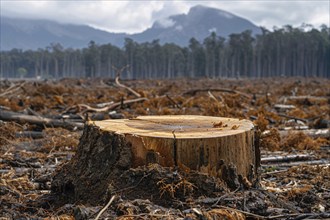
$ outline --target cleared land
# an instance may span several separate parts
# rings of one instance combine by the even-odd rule
[[[136,219],[141,218],[153,219],[172,218],[211,219],[215,217],[233,219],[257,218],[282,219],[290,217],[296,219],[330,217],[330,139],[329,135],[330,117],[330,81],[326,79],[310,78],[278,79],[238,80],[193,80],[185,79],[169,81],[157,80],[120,81],[119,85],[115,80],[109,79],[78,80],[68,79],[57,81],[0,81],[0,215],[5,219],[31,218],[94,219],[100,214],[100,218]],[[56,183],[52,183],[53,176],[58,174],[56,169],[72,158],[76,151],[85,121],[124,118],[134,118],[141,115],[199,115],[251,119],[259,129],[261,157],[261,165],[258,182],[240,182],[234,190],[219,179],[193,171],[189,172],[174,168],[165,168],[156,164],[129,169],[113,177],[113,183],[101,199],[87,202],[83,197],[78,201],[73,197],[56,194]],[[108,209],[101,210],[108,203]]]

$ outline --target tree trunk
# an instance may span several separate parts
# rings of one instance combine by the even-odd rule
[[[70,194],[76,199],[83,200],[89,200],[104,194],[113,178],[121,174],[124,170],[154,163],[167,167],[176,167],[185,172],[194,170],[214,176],[224,180],[230,188],[236,188],[243,179],[253,181],[260,162],[259,150],[255,143],[254,126],[250,121],[227,118],[200,116],[143,116],[131,119],[95,121],[86,126],[76,153],[75,157],[57,173],[52,184],[52,191]]]

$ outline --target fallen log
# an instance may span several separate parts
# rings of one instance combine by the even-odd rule
[[[293,105],[279,104],[275,104],[274,107],[276,110],[281,111],[291,110],[296,108],[297,107]]]
[[[277,115],[285,118],[292,119],[296,121],[299,121],[307,123],[309,120],[310,119],[305,119],[296,117],[283,114],[280,113]]]
[[[42,126],[51,127],[60,127],[72,130],[78,129],[82,129],[85,125],[82,123],[73,122],[64,120],[52,119],[40,116],[30,115],[8,111],[2,110],[0,108],[0,120],[9,121],[14,121],[21,124],[27,123],[34,124]]]
[[[324,159],[319,159],[321,160],[302,161],[290,162],[280,162],[271,164],[271,165],[276,167],[278,169],[285,169],[290,167],[306,165],[321,165],[328,166],[330,165],[329,161]],[[261,166],[264,168],[270,166],[270,164],[262,164]]]
[[[326,102],[324,103],[328,102],[329,98],[330,97],[324,97],[312,96],[306,95],[308,96],[294,96],[284,97],[288,100],[290,100],[306,103],[321,103]]]
[[[288,136],[290,134],[294,134],[303,133],[313,138],[319,138],[317,137],[324,138],[329,138],[330,136],[330,129],[326,128],[327,129],[316,129],[298,130],[289,129],[283,130],[279,130],[279,131],[281,138],[284,137]]]
[[[19,131],[21,132],[16,132],[15,135],[16,138],[28,138],[37,139],[45,137],[43,136],[45,135],[41,132],[35,131]]]
[[[303,161],[310,160],[315,158],[315,156],[303,154],[299,154],[297,155],[276,156],[268,157],[261,158],[261,162],[262,164],[267,163],[275,163],[286,162],[299,161]]]
[[[143,116],[131,119],[96,121],[88,122],[85,128],[76,153],[72,160],[61,169],[55,176],[52,185],[53,192],[62,193],[79,201],[98,201],[106,195],[110,196],[109,184],[127,169],[155,163],[165,167],[176,167],[185,172],[196,170],[203,173],[220,178],[225,181],[230,188],[235,189],[240,186],[240,181],[245,178],[254,183],[260,159],[259,149],[255,143],[254,127],[251,121],[217,117],[179,115],[175,116]]]
[[[252,98],[253,97],[245,93],[235,90],[223,88],[210,88],[208,89],[196,89],[187,91],[182,94],[185,95],[190,95],[194,96],[197,94],[195,93],[202,92],[225,92],[234,94],[238,94],[248,99]]]

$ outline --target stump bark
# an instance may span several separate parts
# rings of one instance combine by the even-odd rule
[[[218,117],[176,115],[178,116],[143,116],[131,119],[96,121],[90,122],[86,125],[75,156],[72,160],[61,168],[54,177],[52,188],[53,192],[69,194],[75,200],[89,200],[93,197],[98,198],[104,196],[106,192],[111,193],[111,179],[119,176],[124,170],[154,163],[169,167],[175,167],[186,172],[193,170],[223,179],[230,188],[237,188],[243,179],[253,181],[260,159],[259,151],[252,121]]]

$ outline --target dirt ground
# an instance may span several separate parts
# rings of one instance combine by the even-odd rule
[[[330,218],[330,80],[314,78],[302,78],[288,79],[278,78],[274,79],[240,80],[216,79],[144,80],[121,81],[121,83],[136,91],[141,97],[116,84],[113,79],[65,79],[57,81],[0,81],[0,219],[169,219],[315,219]],[[261,162],[258,181],[252,184],[248,183],[239,185],[236,189],[231,189],[219,179],[192,171],[188,173],[172,168],[162,167],[156,164],[126,170],[112,178],[111,194],[103,196],[99,201],[87,202],[83,199],[78,200],[71,196],[56,194],[52,181],[59,169],[75,155],[83,129],[83,123],[87,120],[96,120],[130,118],[142,115],[163,115],[186,114],[243,118],[252,120],[257,127],[260,138]]]

